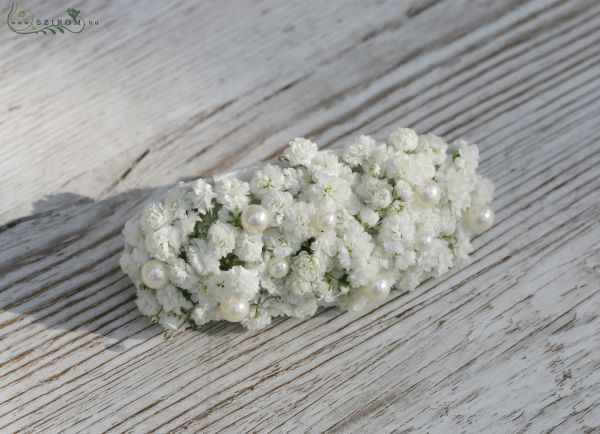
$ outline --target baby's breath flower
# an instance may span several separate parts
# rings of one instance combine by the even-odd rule
[[[215,186],[216,200],[229,210],[236,211],[240,211],[249,203],[249,199],[248,195],[250,190],[250,186],[247,182],[241,181],[232,176],[228,176],[218,181]]]
[[[411,152],[417,148],[419,142],[419,138],[417,134],[413,130],[406,128],[399,128],[392,132],[388,138],[386,143],[396,150]]]
[[[196,209],[200,214],[204,214],[208,212],[212,208],[213,204],[213,200],[216,196],[213,191],[212,186],[202,179],[199,179],[191,183],[191,190],[187,196],[190,202],[192,207]]]
[[[157,299],[151,291],[145,290],[138,290],[136,294],[137,296],[135,303],[142,314],[148,316],[152,316],[160,313],[161,307]]]
[[[158,230],[172,223],[172,216],[166,208],[159,202],[149,204],[142,214],[140,220],[140,227],[146,232],[150,232]]]
[[[236,237],[239,231],[230,224],[221,222],[215,222],[210,228],[208,232],[207,237],[210,243],[210,248],[214,251],[216,256],[223,257],[234,250],[236,242]]]
[[[318,146],[314,143],[304,138],[297,138],[289,143],[289,147],[282,153],[284,159],[288,161],[291,166],[309,166],[313,158],[318,153]]]
[[[321,262],[317,256],[308,253],[304,251],[295,257],[293,261],[292,268],[298,275],[302,279],[306,281],[314,281],[318,279],[322,274],[324,270],[323,269]]]

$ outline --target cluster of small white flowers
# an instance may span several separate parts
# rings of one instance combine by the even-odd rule
[[[492,226],[493,214],[488,206],[493,194],[493,184],[476,172],[479,157],[477,147],[460,140],[449,147],[442,139],[431,134],[419,135],[412,130],[403,128],[393,132],[383,144],[363,135],[338,152],[318,149],[316,144],[304,138],[295,139],[276,161],[262,166],[240,179],[235,173],[215,180],[201,180],[176,186],[160,201],[148,205],[138,218],[127,222],[124,229],[125,250],[120,263],[137,288],[137,304],[141,312],[162,325],[169,333],[187,328],[196,328],[212,320],[240,321],[248,329],[265,328],[275,316],[309,317],[321,306],[338,306],[344,310],[357,311],[370,301],[384,298],[390,289],[411,290],[427,278],[441,275],[457,264],[465,263],[471,250],[470,237]],[[244,210],[255,205],[266,213],[268,221],[260,230],[249,230],[244,223]]]

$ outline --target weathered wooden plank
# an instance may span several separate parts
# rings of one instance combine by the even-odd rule
[[[3,221],[24,217],[0,229],[0,430],[11,431],[287,431],[544,431],[573,432],[600,427],[599,352],[600,220],[599,45],[600,6],[592,1],[470,2],[311,2],[312,7],[263,1],[250,5],[230,1],[189,7],[183,3],[147,7],[102,3],[92,13],[111,18],[104,28],[60,45],[45,39],[37,46],[16,36],[0,48],[0,71],[15,79],[0,87],[0,124],[6,157],[0,164],[1,199],[12,208],[0,210]],[[148,199],[179,177],[196,176],[272,156],[290,136],[307,135],[332,145],[363,131],[381,135],[400,124],[479,142],[482,154],[482,171],[497,183],[497,226],[478,239],[472,265],[354,315],[329,310],[307,321],[284,319],[259,333],[242,333],[234,326],[217,323],[164,344],[159,330],[136,313],[132,287],[118,269],[121,225]],[[65,93],[86,97],[86,105],[63,106]],[[65,63],[60,74],[46,65],[54,58]],[[61,135],[72,122],[78,126],[65,144]],[[31,70],[19,65],[33,57]]]

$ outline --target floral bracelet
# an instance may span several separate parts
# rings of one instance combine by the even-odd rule
[[[419,135],[410,129],[401,128],[394,131],[383,144],[368,136],[361,136],[340,151],[319,150],[316,144],[304,138],[294,139],[276,161],[243,169],[224,175],[177,185],[156,202],[149,204],[138,217],[127,222],[124,229],[125,249],[119,264],[137,287],[137,305],[141,312],[161,324],[169,338],[176,331],[200,326],[214,320],[239,322],[248,329],[260,329],[270,324],[273,317],[284,316],[304,318],[313,315],[319,307],[336,306],[344,310],[358,311],[370,302],[385,299],[392,289],[411,290],[427,278],[441,275],[454,266],[464,264],[472,250],[470,238],[493,226],[494,214],[489,205],[493,195],[493,183],[476,172],[479,156],[477,147],[459,139],[450,147],[439,137],[431,134]]]

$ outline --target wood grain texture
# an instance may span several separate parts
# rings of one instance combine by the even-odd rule
[[[12,34],[4,27],[0,47],[0,225],[0,432],[9,432],[513,432],[600,432],[600,3],[594,0],[470,1],[316,1],[294,2],[225,0],[218,2],[83,2],[81,10],[101,23],[78,36],[32,37]],[[476,240],[472,264],[352,315],[329,309],[308,320],[281,319],[265,330],[253,333],[219,322],[164,343],[160,329],[136,312],[133,287],[118,267],[123,223],[146,202],[178,179],[201,176],[264,159],[276,154],[292,136],[307,136],[327,146],[342,143],[362,132],[382,137],[397,125],[479,143],[482,172],[496,183],[497,225]],[[55,0],[22,4],[42,15],[55,15],[70,5]]]

